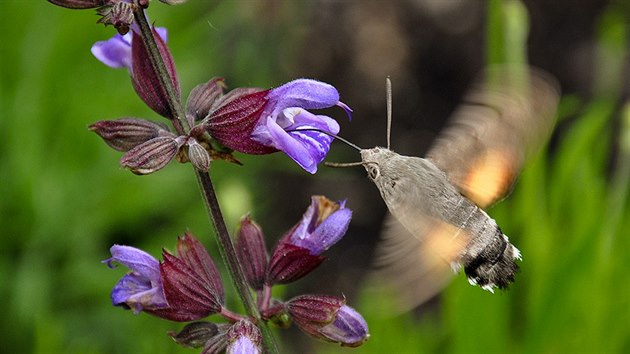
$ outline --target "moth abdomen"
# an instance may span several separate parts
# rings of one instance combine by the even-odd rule
[[[515,261],[521,259],[520,251],[510,243],[506,235],[505,236],[497,226],[495,236],[490,243],[485,246],[482,251],[469,261],[463,264],[465,273],[470,283],[474,285],[478,285],[482,288],[492,292],[494,287],[501,289],[506,289],[514,280],[514,276],[519,268]]]

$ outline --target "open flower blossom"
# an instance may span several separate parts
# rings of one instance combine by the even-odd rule
[[[318,266],[325,259],[321,254],[337,242],[345,235],[352,216],[352,211],[345,207],[345,201],[338,203],[332,201],[322,196],[312,196],[311,204],[300,220],[278,243],[272,254],[269,264],[266,281],[267,285],[290,283],[306,275]]]
[[[318,255],[329,248],[341,239],[345,234],[348,228],[352,215],[352,211],[345,207],[345,200],[337,203],[330,200],[322,196],[312,196],[310,205],[300,221],[288,236],[286,242],[299,247],[308,249],[312,255]]]
[[[96,42],[91,48],[91,52],[99,61],[108,66],[114,68],[126,68],[131,71],[132,67],[132,55],[131,46],[133,38],[133,30],[124,35],[116,34],[108,40]],[[162,27],[156,27],[155,29],[165,43],[167,40],[167,29]]]
[[[340,106],[350,115],[351,109],[339,100],[339,94],[336,88],[328,84],[310,79],[298,79],[273,89],[266,90],[247,88],[238,88],[223,96],[213,95],[216,101],[200,125],[215,139],[228,148],[248,154],[265,154],[282,151],[308,172],[313,173],[317,172],[317,164],[323,160],[328,152],[333,138],[325,133],[335,134],[339,133],[339,124],[333,119],[324,115],[316,115],[307,110]],[[215,86],[222,85],[222,80],[213,79],[209,83]],[[217,90],[208,86],[206,90]]]
[[[131,272],[123,277],[114,287],[111,293],[111,298],[113,305],[132,309],[136,314],[142,311],[167,307],[168,306],[164,293],[160,273],[160,266],[158,261],[153,257],[147,253],[137,248],[127,246],[113,245],[110,250],[112,257],[104,261],[109,267],[113,267],[113,262],[119,263],[129,268]]]
[[[316,173],[317,165],[324,159],[328,152],[333,138],[322,131],[336,135],[339,131],[339,124],[333,119],[324,115],[316,115],[308,111],[308,109],[319,109],[331,107],[336,105],[342,107],[350,116],[351,108],[339,101],[339,94],[336,88],[326,83],[308,79],[298,79],[276,88],[270,90],[267,97],[268,101],[261,114],[260,118],[252,132],[252,139],[264,145],[271,146],[285,153],[309,173]]]
[[[113,261],[129,267],[133,271],[124,276],[116,285],[112,291],[111,297],[114,305],[132,309],[137,313],[143,311],[159,317],[175,321],[191,321],[201,319],[222,309],[224,301],[224,291],[217,268],[204,247],[192,234],[188,233],[178,239],[177,246],[177,256],[163,251],[164,262],[160,263],[155,258],[143,251],[133,247],[116,245],[111,247],[112,257],[104,261],[111,267]]]

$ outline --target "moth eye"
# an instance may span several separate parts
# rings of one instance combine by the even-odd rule
[[[374,180],[375,179],[379,177],[380,173],[378,166],[370,165],[368,169],[368,173],[370,178]]]

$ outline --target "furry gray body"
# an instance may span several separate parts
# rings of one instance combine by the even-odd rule
[[[400,155],[386,148],[376,147],[361,151],[362,160],[370,178],[377,186],[390,212],[402,225],[407,231],[420,240],[438,223],[445,223],[454,227],[453,242],[458,242],[457,237],[464,237],[458,241],[466,243],[455,257],[447,260],[455,271],[463,267],[470,282],[491,291],[493,287],[506,288],[513,280],[518,267],[513,260],[520,259],[520,252],[511,244],[494,221],[480,208],[471,201],[460,194],[444,172],[428,159]]]

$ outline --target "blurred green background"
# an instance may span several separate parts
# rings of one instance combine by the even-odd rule
[[[628,193],[630,173],[630,66],[629,45],[630,5],[627,1],[586,1],[578,7],[571,1],[392,1],[192,1],[173,8],[153,1],[149,13],[152,22],[169,29],[169,41],[184,93],[213,76],[224,76],[230,86],[273,87],[298,76],[313,76],[339,86],[343,99],[356,110],[352,124],[336,111],[344,133],[365,147],[384,142],[383,79],[390,74],[394,80],[394,141],[403,153],[420,155],[440,127],[472,75],[483,63],[522,60],[525,56],[559,77],[564,91],[557,130],[545,151],[528,163],[512,195],[489,212],[525,255],[516,282],[509,291],[492,295],[468,285],[461,273],[432,304],[407,315],[389,316],[386,310],[387,299],[362,296],[358,286],[373,249],[361,235],[376,234],[384,206],[362,171],[323,171],[309,176],[281,154],[258,157],[238,155],[245,167],[218,162],[211,169],[229,227],[233,228],[241,215],[251,211],[272,239],[294,224],[308,204],[309,194],[325,194],[337,199],[348,197],[356,222],[337,250],[331,252],[329,264],[295,286],[348,296],[349,304],[361,310],[370,324],[371,340],[356,350],[310,340],[295,331],[278,334],[285,352],[432,353],[630,353],[630,209]],[[128,116],[160,119],[135,96],[125,70],[111,70],[94,59],[88,51],[93,42],[111,37],[113,29],[95,25],[94,11],[70,11],[37,0],[0,0],[0,301],[0,346],[2,353],[196,353],[173,343],[166,333],[183,325],[111,307],[109,291],[126,270],[110,270],[101,263],[113,243],[137,246],[157,256],[163,247],[173,248],[177,235],[190,229],[217,255],[193,173],[188,166],[173,164],[152,176],[138,177],[118,167],[119,155],[86,129],[93,121]],[[329,160],[357,159],[338,146]],[[470,13],[460,8],[462,2],[475,7]],[[348,41],[343,38],[363,38],[363,45]],[[400,116],[423,115],[413,122]],[[296,193],[300,204],[286,201]],[[343,188],[358,183],[363,189]],[[463,18],[447,17],[459,11]],[[474,56],[459,55],[467,49]]]

